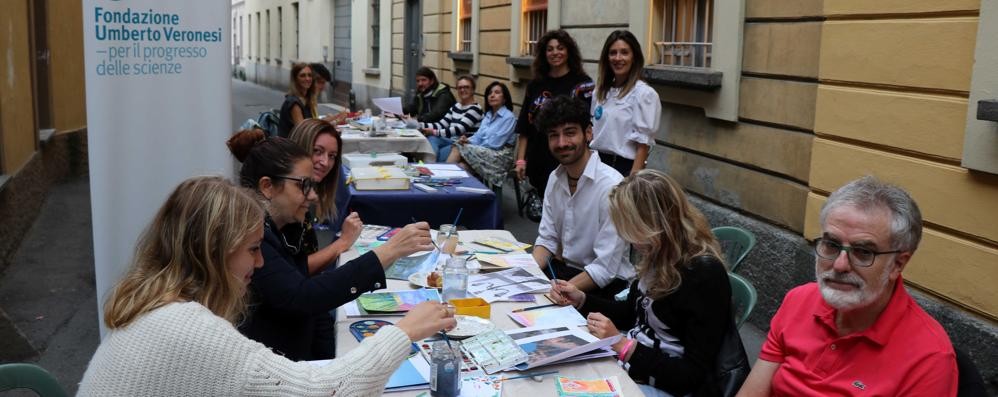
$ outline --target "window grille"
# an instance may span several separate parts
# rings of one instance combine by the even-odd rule
[[[658,63],[668,65],[700,67],[709,68],[711,64],[713,12],[713,0],[661,0],[665,3],[661,8],[662,31],[659,37],[660,41],[654,42],[659,56]]]
[[[466,52],[471,51],[472,34],[471,25],[471,0],[461,0],[460,5],[460,23],[460,34],[459,51]]]
[[[547,31],[547,0],[523,0],[523,10],[524,20],[522,37],[524,38],[521,53],[523,55],[533,55],[533,50],[539,40]]]

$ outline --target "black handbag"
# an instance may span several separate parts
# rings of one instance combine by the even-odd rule
[[[715,366],[714,375],[714,384],[719,390],[721,396],[728,397],[734,396],[739,390],[746,379],[751,369],[747,355],[737,328],[732,318],[729,323],[728,331],[724,335],[718,354]]]

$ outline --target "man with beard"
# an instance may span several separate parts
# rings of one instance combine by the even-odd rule
[[[544,206],[533,255],[539,266],[550,274],[549,265],[554,268],[553,274],[558,278],[570,281],[583,291],[594,291],[603,296],[612,296],[627,287],[628,281],[636,276],[633,266],[628,259],[628,245],[619,235],[609,216],[609,191],[623,179],[619,172],[600,161],[597,153],[587,148],[592,136],[591,119],[586,102],[574,97],[558,96],[546,103],[538,113],[535,122],[539,130],[546,134],[549,148],[560,165],[551,173],[546,186]]]
[[[903,285],[901,274],[919,244],[922,226],[919,207],[904,190],[867,176],[849,183],[830,195],[820,214],[821,236],[813,240],[816,257],[816,281],[789,291],[771,323],[771,328],[756,363],[738,396],[794,395],[799,396],[855,395],[909,396],[956,396],[958,368],[951,342],[942,327],[911,298]]]
[[[437,122],[445,116],[450,108],[457,102],[448,85],[440,82],[435,74],[430,68],[423,66],[418,69],[416,73],[416,93],[410,103],[406,106],[404,110],[407,115],[415,119],[414,122],[420,122],[433,123]]]

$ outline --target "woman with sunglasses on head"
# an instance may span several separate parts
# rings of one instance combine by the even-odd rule
[[[293,360],[308,360],[313,358],[313,343],[316,336],[316,321],[325,321],[329,311],[356,298],[362,293],[386,287],[384,270],[399,258],[415,252],[432,249],[428,225],[424,222],[407,225],[383,245],[338,267],[309,276],[307,258],[295,257],[297,247],[291,245],[279,231],[288,224],[303,222],[311,202],[317,199],[313,177],[313,164],[308,153],[290,140],[278,137],[266,139],[261,131],[241,131],[229,140],[228,145],[235,157],[241,161],[240,179],[242,186],[253,189],[269,202],[262,246],[264,266],[253,273],[252,295],[255,304],[247,320],[240,328],[248,336],[263,343]]]
[[[456,88],[458,93],[458,102],[454,104],[443,118],[436,122],[420,122],[419,126],[421,130],[427,137],[437,155],[437,162],[445,162],[452,150],[452,145],[456,139],[472,135],[476,132],[483,117],[482,108],[474,101],[475,79],[469,75],[458,76]]]
[[[296,395],[301,396],[356,395],[381,395],[390,376],[408,356],[411,343],[455,325],[450,310],[440,303],[428,302],[418,305],[394,326],[383,328],[344,356],[322,367],[293,362],[239,333],[233,325],[239,323],[246,308],[247,285],[263,263],[261,247],[264,236],[264,210],[255,193],[232,185],[218,177],[196,177],[183,182],[172,192],[140,238],[130,268],[113,289],[106,301],[103,320],[109,331],[91,359],[80,384],[78,396]]]
[[[460,164],[465,170],[469,168],[482,178],[490,186],[501,187],[512,162],[515,139],[513,132],[515,125],[511,96],[507,86],[495,80],[485,88],[487,111],[477,133],[470,138],[462,136],[455,144],[456,150],[452,150],[446,162]]]
[[[559,95],[568,95],[581,98],[589,104],[594,86],[592,79],[587,75],[582,67],[582,57],[578,46],[573,38],[563,30],[548,31],[537,43],[534,50],[535,58],[532,66],[534,77],[528,84],[516,127],[518,138],[515,169],[518,179],[529,178],[530,184],[542,195],[547,185],[548,176],[559,165],[549,150],[546,134],[536,130],[534,117],[549,99]]]
[[[599,338],[606,338],[623,333],[624,337],[612,347],[632,378],[639,383],[646,396],[712,396],[721,393],[713,375],[723,338],[733,324],[730,286],[718,243],[705,218],[687,199],[680,185],[661,171],[645,169],[630,175],[611,191],[609,197],[610,217],[622,238],[640,252],[640,260],[636,265],[638,277],[631,285],[625,301],[611,301],[581,291],[568,281],[556,280],[551,293],[554,302],[563,305],[571,304],[587,316],[587,329]]]
[[[293,127],[304,120],[314,117],[312,110],[314,106],[315,94],[314,96],[313,72],[308,63],[296,63],[292,65],[290,76],[291,86],[285,96],[280,112],[278,128],[278,136],[287,137]]]
[[[644,62],[644,57],[639,42],[630,31],[618,30],[611,33],[606,40],[599,59],[599,71],[595,99],[592,103],[593,127],[593,139],[589,147],[599,152],[600,160],[626,176],[643,169],[660,122],[662,108],[658,93],[641,79]]]

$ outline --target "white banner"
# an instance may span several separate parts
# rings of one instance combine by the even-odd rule
[[[97,297],[101,319],[106,295],[127,268],[132,258],[137,238],[171,190],[181,181],[193,175],[214,174],[230,175],[233,162],[224,142],[231,133],[230,28],[230,2],[194,0],[83,0],[84,36],[89,162]],[[101,320],[101,335],[106,330]]]

